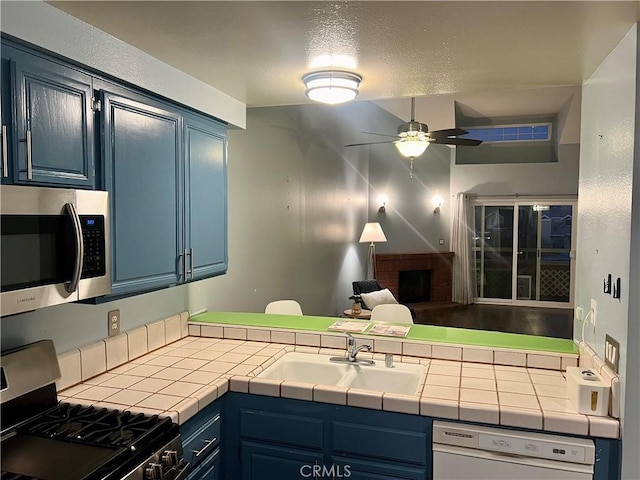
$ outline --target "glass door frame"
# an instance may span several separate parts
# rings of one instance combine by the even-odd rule
[[[575,296],[575,274],[576,262],[575,254],[576,250],[577,196],[549,197],[486,197],[479,196],[474,199],[473,208],[480,205],[501,207],[513,207],[513,231],[512,236],[513,240],[512,277],[512,299],[507,299],[475,297],[474,302],[480,304],[507,305],[536,307],[573,309]],[[561,302],[517,299],[518,263],[518,250],[519,212],[520,206],[531,206],[536,204],[557,205],[572,205],[571,244],[569,255],[570,267],[570,302]],[[536,292],[539,292],[541,255],[539,254],[537,258]],[[538,249],[540,253],[543,249],[540,245],[541,227],[541,214],[538,218]],[[485,249],[481,249],[481,265]]]

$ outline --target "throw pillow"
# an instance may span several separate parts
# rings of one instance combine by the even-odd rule
[[[391,292],[387,289],[380,290],[368,293],[362,293],[361,298],[363,302],[367,307],[368,309],[373,310],[377,305],[384,304],[397,304],[397,301]]]

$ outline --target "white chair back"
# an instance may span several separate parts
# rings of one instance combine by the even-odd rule
[[[266,306],[265,311],[266,314],[272,314],[295,315],[303,315],[303,313],[300,305],[297,301],[293,300],[279,300],[271,302]]]
[[[371,316],[371,322],[377,321],[393,323],[407,323],[414,324],[410,309],[404,305],[398,304],[382,304],[374,307]]]

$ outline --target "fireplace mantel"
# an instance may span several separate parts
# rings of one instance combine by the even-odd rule
[[[452,302],[452,268],[453,252],[435,252],[432,253],[376,254],[376,264],[377,280],[383,287],[388,288],[398,299],[399,271],[410,270],[431,270],[431,302]]]

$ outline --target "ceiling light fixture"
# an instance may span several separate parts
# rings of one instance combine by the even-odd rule
[[[322,103],[333,104],[337,104],[346,102],[355,99],[358,94],[358,88],[363,77],[353,73],[341,71],[330,71],[320,71],[307,74],[302,79],[306,88],[305,94],[311,99]]]
[[[408,158],[417,157],[423,154],[430,144],[430,138],[428,135],[428,126],[419,122],[413,121],[413,115],[414,103],[412,98],[412,120],[398,127],[398,140],[393,142],[400,154]]]

